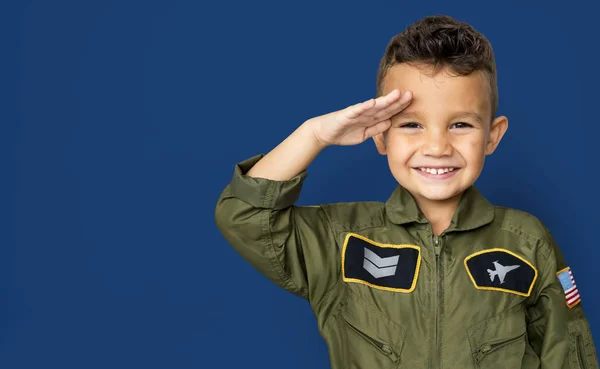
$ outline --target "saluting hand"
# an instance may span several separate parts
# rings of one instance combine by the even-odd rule
[[[412,93],[409,91],[402,93],[397,89],[392,91],[388,94],[353,105],[347,107],[343,109],[310,119],[307,122],[311,127],[316,138],[325,146],[334,145],[344,146],[360,144],[369,138],[385,131],[391,127],[391,118],[407,107],[412,99]]]
[[[302,124],[289,136],[255,164],[246,174],[251,177],[267,179],[277,181],[287,181],[305,170],[318,154],[325,148],[332,145],[346,146],[359,144],[372,137],[389,129],[391,125],[391,118],[407,107],[412,99],[412,92],[408,91],[402,94],[397,89],[386,95],[347,107],[343,109],[309,119]]]

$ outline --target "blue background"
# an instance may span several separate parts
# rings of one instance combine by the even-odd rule
[[[307,303],[275,286],[245,263],[226,243],[214,225],[213,210],[218,196],[232,176],[234,164],[255,154],[268,152],[305,120],[373,97],[377,64],[389,39],[410,23],[426,15],[444,13],[471,23],[492,41],[499,69],[500,113],[508,116],[510,127],[497,152],[489,158],[477,186],[491,202],[532,212],[550,228],[572,267],[596,341],[600,342],[600,290],[597,285],[598,245],[597,147],[598,127],[597,15],[594,2],[501,2],[301,1],[26,1],[3,3],[1,11],[2,57],[2,110],[3,210],[7,210],[7,221],[3,221],[0,254],[0,368],[43,368],[329,368],[327,352]],[[371,141],[359,146],[327,149],[311,166],[299,204],[387,199],[396,183]],[[362,172],[364,180],[347,182],[347,172]]]

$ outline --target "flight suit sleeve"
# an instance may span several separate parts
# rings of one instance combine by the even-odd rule
[[[528,307],[528,332],[530,343],[540,358],[542,369],[550,368],[571,369],[598,369],[598,360],[588,320],[585,316],[581,302],[572,308],[568,307],[564,290],[558,277],[558,273],[565,269],[567,265],[562,253],[549,231],[548,236],[544,249],[549,250],[549,256],[543,268],[540,272],[539,289],[536,300],[532,306]]]
[[[315,304],[321,300],[336,281],[339,270],[339,253],[328,217],[320,206],[296,206],[303,182],[307,176],[306,170],[288,181],[275,181],[262,178],[254,178],[246,175],[249,169],[262,158],[263,153],[235,165],[233,177],[218,199],[214,215],[217,227],[228,242],[249,264],[273,282],[288,291]]]

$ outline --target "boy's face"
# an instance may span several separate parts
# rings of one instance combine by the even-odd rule
[[[434,76],[430,76],[430,70],[413,67],[406,64],[397,64],[390,69],[383,83],[383,95],[395,89],[403,91],[411,90],[414,98],[408,107],[392,118],[392,124],[387,133],[373,137],[379,152],[387,156],[391,171],[396,180],[412,194],[419,202],[441,201],[453,199],[474,183],[479,176],[483,168],[485,156],[492,154],[506,130],[508,123],[506,117],[499,117],[490,122],[491,108],[488,80],[479,71],[468,76],[450,76],[446,68]]]

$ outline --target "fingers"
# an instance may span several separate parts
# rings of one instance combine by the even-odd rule
[[[372,108],[364,112],[364,116],[373,116],[378,113],[382,110],[387,108],[398,101],[405,95],[398,90],[399,89],[395,89],[388,94],[379,97],[375,99],[375,103]]]
[[[375,99],[370,99],[361,103],[359,103],[348,108],[348,113],[347,117],[351,119],[362,115],[367,116],[373,116],[381,110],[388,107],[399,99],[403,96],[399,90],[395,89],[386,95],[381,96]]]
[[[384,107],[376,112],[372,117],[376,121],[385,120],[395,115],[408,106],[413,96],[411,91],[406,91],[401,97],[401,98]]]
[[[376,103],[373,109],[371,109],[375,112],[379,111],[388,107],[396,102],[403,97],[404,94],[399,91],[398,89],[394,89],[389,93],[376,99]]]
[[[365,140],[376,135],[381,133],[384,132],[390,128],[391,124],[391,119],[386,119],[388,120],[381,121],[374,125],[367,128],[364,133],[365,135]]]
[[[369,110],[372,109],[376,102],[375,99],[370,99],[368,100],[354,105],[349,107],[347,110],[348,110],[347,117],[351,119],[356,118],[363,114],[364,112]]]
[[[358,119],[366,123],[369,122],[376,122],[390,118],[408,106],[413,96],[411,91],[407,91],[401,94],[399,90],[394,90],[388,94],[375,99],[371,99],[366,102],[356,105],[349,116],[346,116],[351,119]]]
[[[372,137],[389,129],[391,125],[391,117],[397,114],[408,106],[412,100],[413,96],[411,91],[407,91],[401,94],[399,90],[393,90],[389,94],[357,104],[348,108],[346,112],[346,124],[366,126],[364,133],[365,139]]]

